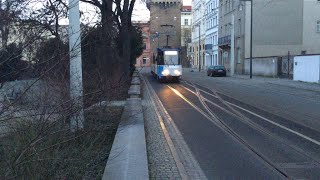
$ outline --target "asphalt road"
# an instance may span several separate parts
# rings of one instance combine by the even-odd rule
[[[151,76],[146,76],[148,80],[184,138],[208,179],[281,179],[285,178],[296,179],[320,179],[320,129],[318,125],[320,118],[319,112],[313,112],[320,109],[320,102],[314,99],[314,92],[302,92],[302,90],[292,90],[288,92],[282,87],[272,87],[268,84],[264,85],[258,83],[248,85],[229,79],[209,78],[202,74],[195,75],[190,73],[184,77],[180,83],[159,83]],[[289,102],[283,100],[283,97],[290,100],[291,108],[278,108]],[[312,113],[304,117],[304,108],[315,106],[307,110]],[[304,107],[297,111],[294,102]],[[304,94],[298,98],[297,93]],[[286,92],[285,96],[280,92]]]

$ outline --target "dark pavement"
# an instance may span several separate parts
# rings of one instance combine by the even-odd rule
[[[260,103],[270,106],[274,103],[278,104],[274,108],[281,105],[278,101],[272,101],[278,97],[269,98],[267,97],[277,93],[270,93],[265,97],[256,97],[256,94],[263,94],[266,89],[256,83],[255,88],[238,83],[232,79],[229,81],[216,81],[215,78],[207,79],[199,74],[196,77],[194,74],[183,76],[181,83],[159,83],[152,76],[147,76],[147,79],[150,83],[164,106],[180,131],[189,147],[206,175],[208,179],[281,179],[286,177],[297,179],[320,179],[320,168],[319,164],[320,156],[320,132],[317,126],[309,127],[310,123],[318,123],[315,118],[309,121],[309,123],[299,123],[299,116],[304,113],[302,111],[298,117],[293,120],[279,115],[282,110],[294,117],[294,112],[287,112],[290,108],[281,109],[278,108],[276,113],[259,105]],[[237,96],[240,94],[248,98],[236,98],[227,93],[231,91]],[[300,97],[295,101],[304,102],[301,98],[315,100],[308,97]],[[276,92],[279,90],[269,86],[270,92]],[[294,102],[294,92],[292,97],[285,97]],[[261,102],[251,103],[252,99]],[[310,117],[317,116],[317,113],[313,113]],[[267,98],[268,101],[263,102],[262,98]],[[250,102],[244,101],[250,98]],[[317,107],[312,107],[320,109],[320,105]],[[217,84],[222,85],[217,88]]]

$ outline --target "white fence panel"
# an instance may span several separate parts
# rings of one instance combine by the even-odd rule
[[[319,83],[320,81],[320,56],[318,55],[316,56],[298,56],[294,57],[294,73],[293,80],[298,81],[310,82],[314,82]]]

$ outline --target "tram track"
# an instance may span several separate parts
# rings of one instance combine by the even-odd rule
[[[206,117],[206,118],[229,134],[253,153],[270,166],[286,178],[290,178],[290,176],[280,167],[274,162],[270,159],[261,153],[244,138],[240,134],[235,131],[216,114],[211,109],[208,105],[208,103],[213,105],[228,114],[235,117],[245,124],[249,126],[259,132],[273,139],[279,143],[285,144],[289,148],[295,151],[301,155],[307,157],[308,159],[312,159],[313,163],[320,167],[320,163],[319,160],[314,158],[310,155],[304,152],[299,148],[293,145],[286,142],[285,140],[253,122],[253,121],[241,112],[240,111],[241,109],[232,103],[224,100],[215,90],[211,90],[211,93],[205,91],[197,87],[197,85],[189,83],[190,87],[194,88],[194,91],[187,87],[182,84],[180,86],[187,90],[198,98],[205,111],[202,111],[200,107],[195,106],[192,102],[188,102],[188,100],[184,96],[169,85],[166,85],[179,96],[185,100],[198,111]],[[204,97],[201,93],[209,95],[218,100],[218,103],[220,103],[224,106],[222,106]],[[317,141],[310,138],[307,140],[311,140],[311,142],[318,145],[318,141]],[[189,82],[182,82],[187,83]]]

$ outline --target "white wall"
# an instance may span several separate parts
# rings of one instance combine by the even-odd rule
[[[277,57],[267,57],[265,58],[254,58],[252,62],[252,71],[253,75],[264,76],[273,77],[277,76],[278,72],[278,61]],[[250,59],[245,59],[245,74],[249,74],[250,72]]]
[[[294,67],[293,80],[298,81],[313,82],[320,83],[320,56],[298,56],[294,58]]]
[[[320,2],[317,2],[317,0],[311,1],[313,0],[304,0],[303,22],[303,45],[302,50],[306,50],[308,55],[309,54],[319,54],[320,52],[320,32],[316,32],[316,24],[320,19]]]

